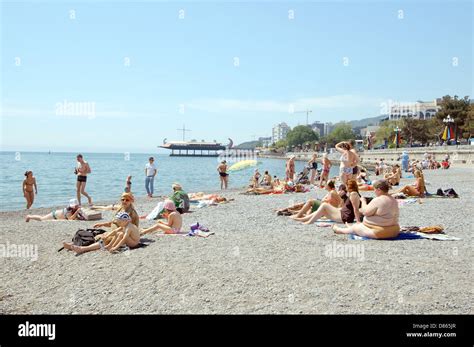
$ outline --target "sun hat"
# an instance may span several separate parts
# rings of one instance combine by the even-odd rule
[[[74,198],[75,199],[70,199],[69,202],[69,207],[74,207],[79,205],[78,200]]]
[[[176,182],[172,184],[172,189],[182,190],[182,186],[178,183],[176,183]]]
[[[125,221],[131,221],[131,219],[130,215],[126,212],[120,212],[115,215],[115,219]]]
[[[174,202],[168,199],[164,201],[164,207],[165,209],[170,211],[174,211],[176,210],[176,206],[175,206]]]

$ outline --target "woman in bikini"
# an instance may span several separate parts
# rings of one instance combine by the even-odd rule
[[[374,191],[376,196],[368,205],[365,198],[361,198],[362,204],[360,211],[364,216],[362,223],[358,223],[345,227],[333,226],[334,232],[338,234],[354,234],[365,237],[376,239],[383,239],[397,237],[400,231],[399,220],[399,208],[397,200],[388,194],[390,184],[385,180],[374,181]]]
[[[106,250],[112,253],[116,251],[121,247],[126,245],[130,248],[134,248],[137,247],[140,241],[140,233],[138,227],[132,223],[132,218],[127,212],[120,212],[115,215],[114,223],[117,227],[110,233],[107,238],[101,238],[96,242],[88,246],[78,246],[74,245],[70,242],[63,242],[63,248],[74,251],[78,254],[101,249]]]
[[[347,180],[354,178],[354,169],[357,165],[358,159],[356,154],[352,150],[352,146],[347,142],[341,142],[335,145],[335,149],[341,154],[340,173],[340,179],[342,183],[347,184]]]
[[[322,164],[323,166],[319,184],[322,189],[324,187],[323,182],[326,183],[328,180],[330,169],[332,164],[328,157],[327,153],[324,153],[323,156],[322,160]]]
[[[132,220],[132,224],[139,226],[139,217],[137,213],[133,204],[134,202],[134,197],[132,193],[122,193],[120,203],[106,206],[94,206],[90,209],[99,210],[107,210],[121,212],[127,212],[130,216]],[[109,227],[113,227],[115,222],[113,221],[102,223],[98,223],[93,226],[94,228]]]
[[[293,156],[291,156],[288,160],[286,164],[286,181],[292,181],[294,180],[295,170],[295,157]]]
[[[36,215],[27,215],[25,221],[28,222],[31,220],[43,221],[52,220],[75,220],[77,219],[82,220],[86,220],[82,214],[81,209],[76,199],[71,199],[68,206],[62,209],[57,210],[53,210],[48,214],[44,216]]]
[[[425,183],[424,178],[422,171],[418,170],[414,171],[414,176],[416,179],[415,183],[412,185],[407,185],[393,193],[391,195],[402,193],[409,196],[424,197],[426,193]]]
[[[359,212],[361,196],[358,191],[358,186],[356,181],[351,179],[348,182],[347,186],[348,194],[344,200],[341,207],[335,207],[329,203],[326,202],[322,203],[316,211],[306,216],[299,218],[294,218],[295,220],[303,222],[305,224],[312,224],[323,216],[335,222],[352,223],[352,222],[361,220],[361,213]]]
[[[26,171],[25,174],[25,178],[22,184],[22,187],[23,193],[27,203],[26,209],[30,209],[34,201],[35,194],[39,194],[37,192],[37,187],[36,180],[34,176],[32,171]]]
[[[163,232],[163,234],[180,234],[182,226],[182,218],[181,213],[177,212],[176,207],[173,201],[169,200],[165,200],[164,205],[165,210],[164,215],[167,219],[167,222],[159,221],[153,226],[149,228],[141,230],[141,235],[143,235],[159,230]]]

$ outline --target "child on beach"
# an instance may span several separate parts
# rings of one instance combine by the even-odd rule
[[[100,249],[107,250],[110,252],[115,252],[121,247],[127,245],[130,249],[138,246],[140,239],[140,233],[138,227],[131,223],[131,218],[129,214],[125,212],[120,212],[115,215],[114,222],[118,227],[106,236],[108,237],[102,237],[99,241],[87,246],[77,246],[71,243],[64,242],[62,246],[66,249],[71,250],[79,254]]]
[[[57,210],[53,210],[48,214],[44,216],[36,215],[27,215],[25,221],[28,222],[31,220],[43,221],[52,220],[77,220],[75,219],[83,220],[85,219],[82,214],[81,209],[77,200],[75,199],[71,199],[68,206],[62,209]]]
[[[164,216],[167,218],[167,222],[159,221],[153,226],[149,228],[143,229],[140,234],[143,235],[159,230],[164,232],[164,234],[178,234],[181,232],[182,222],[182,217],[180,213],[176,210],[176,206],[172,200],[167,199],[164,203],[164,210],[165,208]]]
[[[29,209],[32,205],[34,201],[35,194],[37,194],[37,187],[36,180],[34,176],[32,171],[26,171],[25,174],[25,178],[22,184],[23,193],[27,203],[26,209]],[[34,186],[34,191],[33,189]]]

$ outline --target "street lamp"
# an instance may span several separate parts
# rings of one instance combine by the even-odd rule
[[[399,147],[399,132],[402,130],[397,126],[394,130],[395,134],[396,146],[397,150]]]

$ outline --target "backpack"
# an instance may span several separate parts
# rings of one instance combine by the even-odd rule
[[[96,236],[100,234],[105,233],[105,230],[101,229],[79,229],[75,234],[73,238],[72,239],[73,244],[77,246],[87,246],[92,244],[96,242],[95,237]]]

